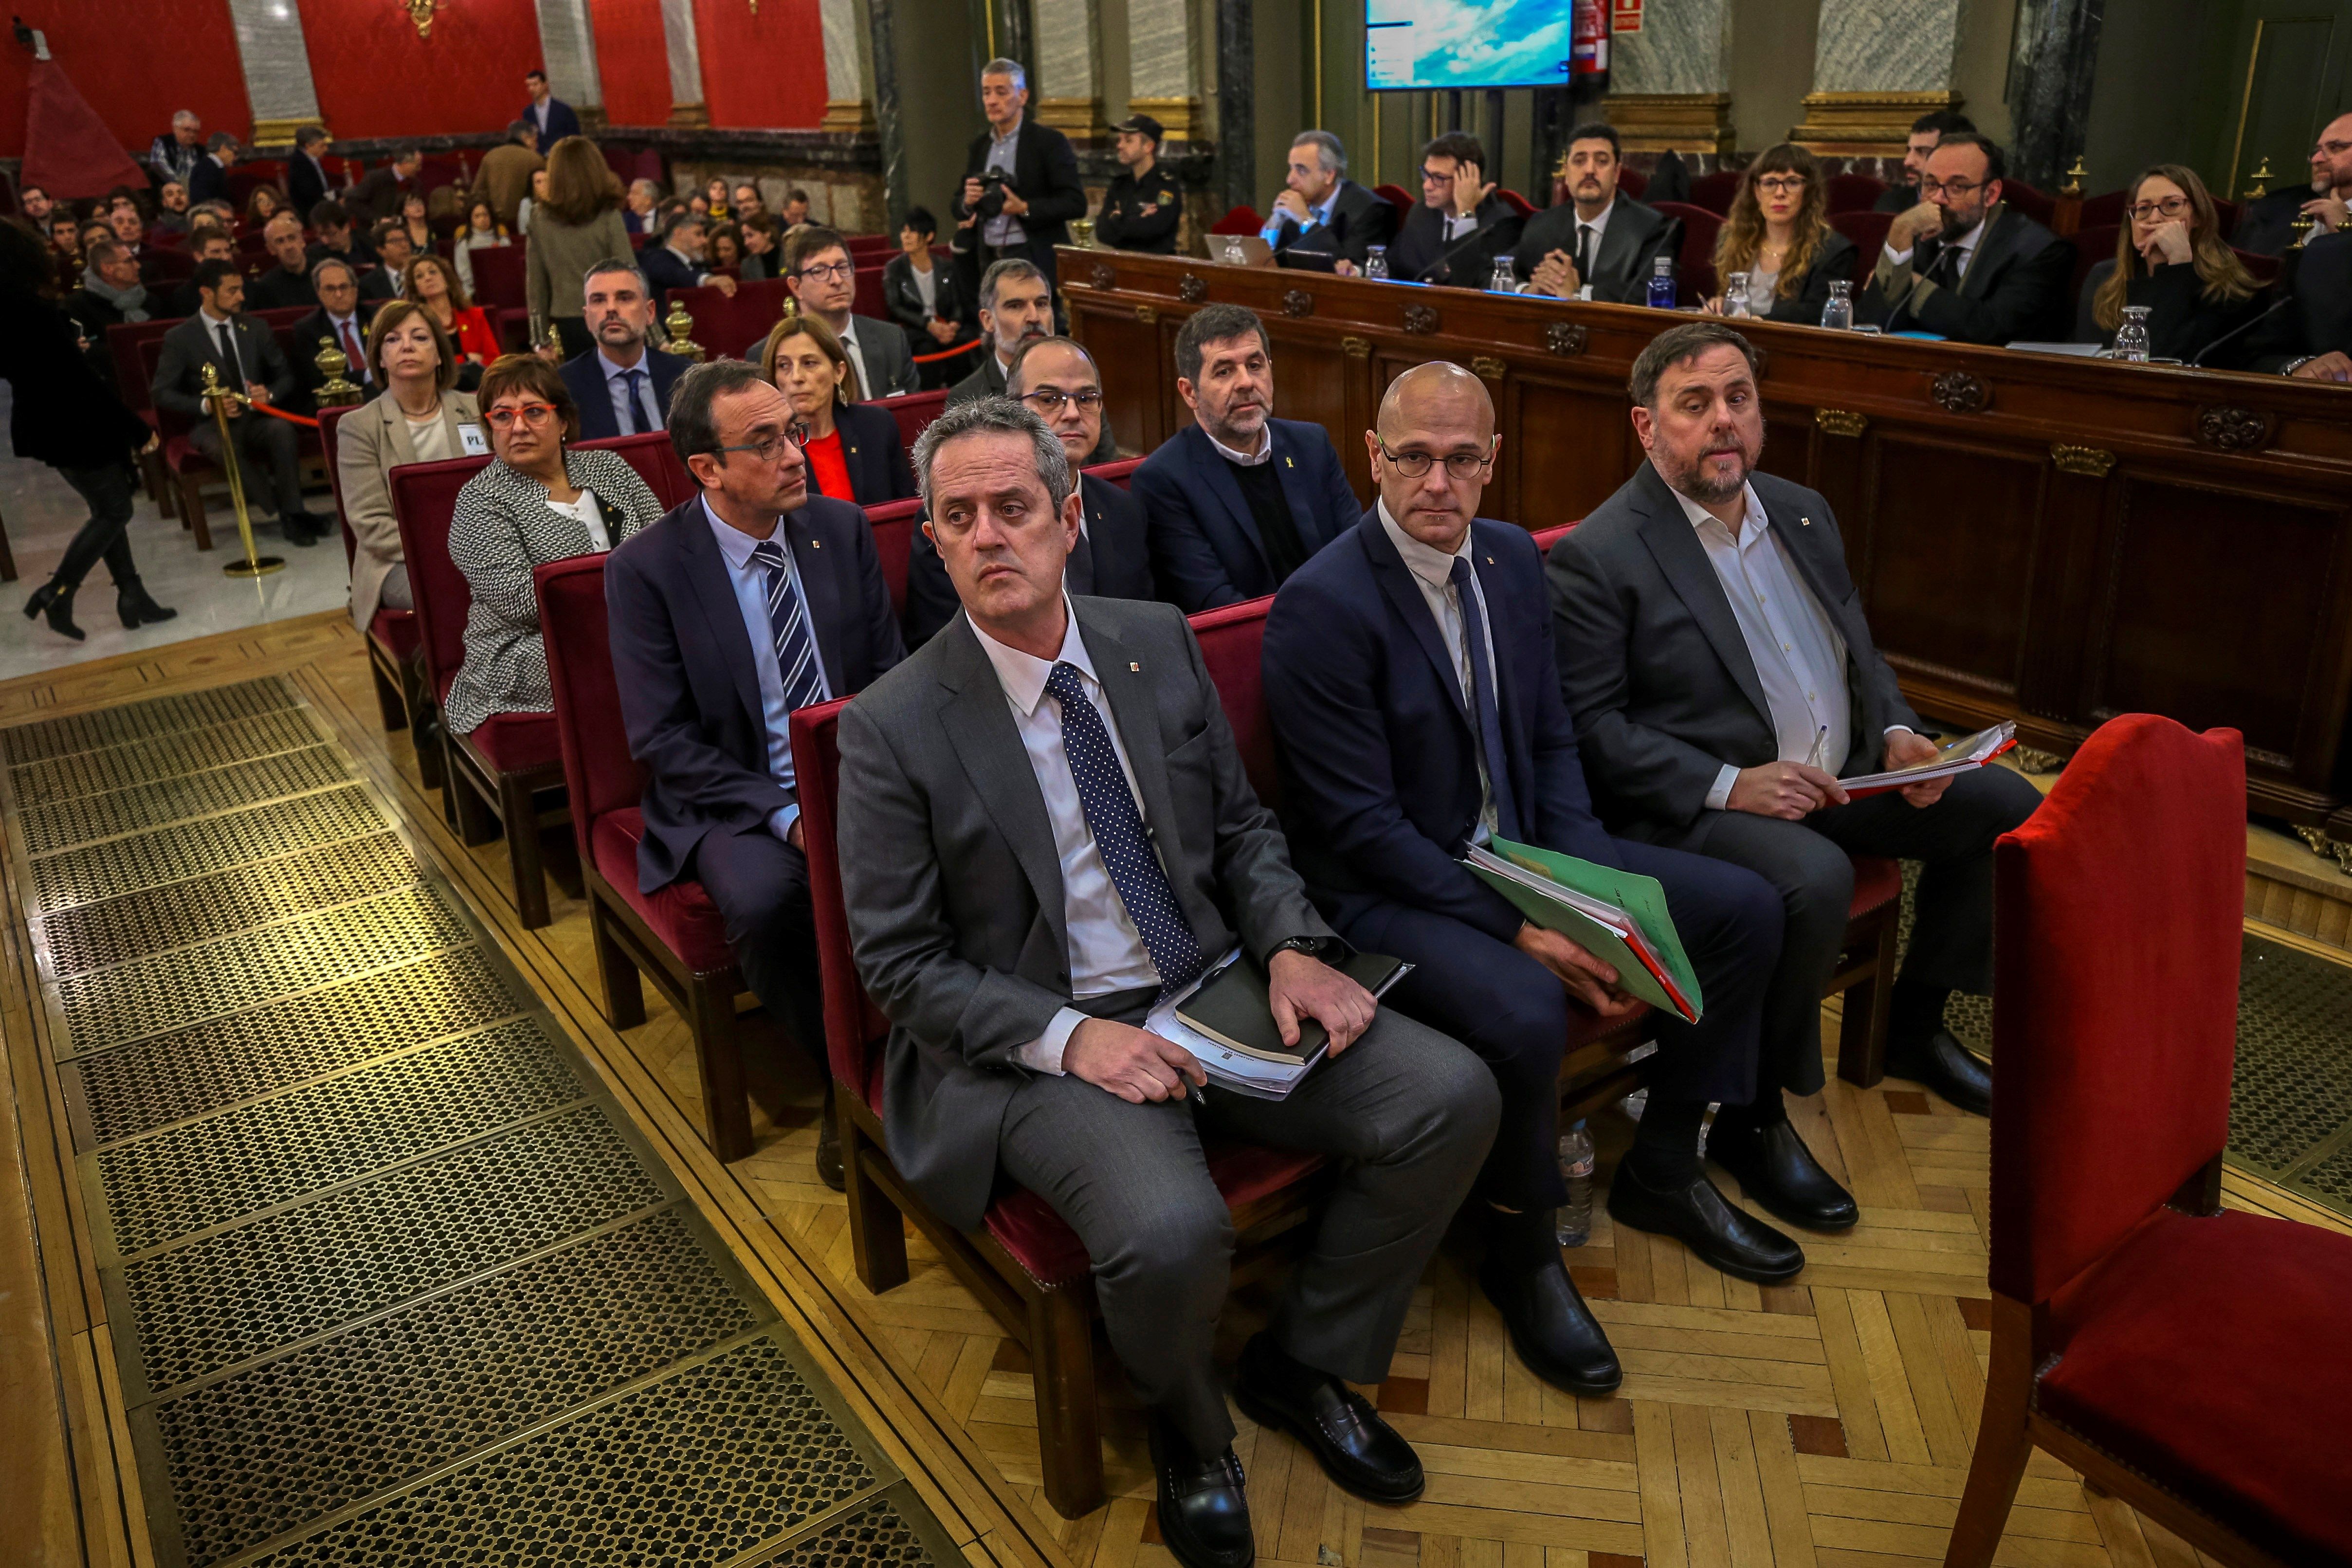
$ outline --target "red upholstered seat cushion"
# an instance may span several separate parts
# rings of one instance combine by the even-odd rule
[[[982,1219],[984,1228],[1039,1285],[1050,1288],[1076,1282],[1089,1273],[1088,1258],[1076,1235],[1042,1198],[1023,1188],[993,1202]],[[1269,1196],[1313,1173],[1322,1163],[1321,1156],[1244,1143],[1213,1145],[1206,1151],[1210,1174],[1230,1207],[1237,1208]]]
[[[2352,1564],[2352,1471],[2343,1424],[2352,1405],[2352,1358],[2342,1351],[2346,1303],[2352,1302],[2352,1237],[2235,1211],[2201,1218],[2161,1208],[2052,1299],[2053,1342],[2063,1346],[2060,1360],[2037,1382],[2039,1411],[2227,1525],[2283,1563]]]
[[[1849,919],[1858,918],[1899,899],[1902,889],[1900,866],[1896,860],[1872,857],[1853,857],[1853,863],[1854,884],[1849,910]]]
[[[518,712],[494,715],[466,736],[492,767],[501,773],[522,773],[560,765],[561,749],[555,717],[551,712]]]
[[[413,612],[395,609],[379,609],[371,620],[369,633],[371,638],[396,659],[404,662],[415,655],[421,644],[421,634]]]
[[[617,890],[652,931],[694,973],[711,973],[730,967],[734,962],[719,913],[700,883],[679,879],[649,895],[638,891],[637,847],[644,835],[642,812],[634,806],[604,813],[594,820],[589,837],[597,871]],[[873,1059],[878,1068],[881,1058],[877,1050]],[[873,1099],[878,1103],[878,1083]]]

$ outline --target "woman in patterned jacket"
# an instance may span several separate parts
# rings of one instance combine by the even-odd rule
[[[609,550],[663,515],[658,499],[626,459],[612,451],[566,449],[566,440],[578,435],[577,409],[554,364],[534,355],[511,355],[498,360],[485,373],[477,395],[496,458],[467,484],[457,498],[449,535],[450,557],[469,581],[472,596],[465,630],[465,659],[444,704],[450,731],[468,734],[489,719],[509,712],[547,713],[552,700],[533,585],[533,568],[549,562]]]

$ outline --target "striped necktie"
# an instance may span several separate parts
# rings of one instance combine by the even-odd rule
[[[756,544],[751,557],[767,572],[767,606],[786,709],[791,711],[825,700],[825,687],[808,616],[786,563],[782,544],[774,537]]]

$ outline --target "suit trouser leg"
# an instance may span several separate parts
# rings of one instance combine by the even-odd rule
[[[1212,1358],[1216,1321],[1227,1291],[1234,1237],[1229,1211],[1209,1175],[1201,1142],[1202,1128],[1265,1143],[1326,1153],[1340,1163],[1341,1173],[1270,1329],[1286,1352],[1316,1368],[1362,1383],[1383,1378],[1420,1273],[1470,1184],[1492,1135],[1497,1108],[1491,1075],[1454,1042],[1385,1008],[1361,1040],[1318,1068],[1286,1101],[1262,1101],[1213,1089],[1205,1099],[1134,1105],[1073,1077],[1032,1077],[1013,1095],[1000,1129],[1000,1159],[1006,1174],[1045,1199],[1079,1236],[1090,1258],[1108,1336],[1144,1404],[1167,1415],[1198,1452],[1215,1453],[1230,1444],[1234,1430]]]
[[[782,1020],[822,1073],[827,1066],[822,994],[806,858],[802,851],[777,838],[764,826],[748,830],[713,829],[698,845],[689,875],[701,883],[722,916],[728,939],[746,983],[770,1012]]]
[[[288,422],[248,411],[229,420],[231,440],[250,510],[275,504],[276,514],[282,520],[303,511],[299,476],[299,461],[294,428]],[[229,459],[222,450],[217,426],[209,418],[198,421],[190,431],[191,445],[225,469]],[[266,488],[258,482],[259,471],[267,468],[271,484]]]
[[[1690,853],[1619,838],[1613,842],[1623,869],[1656,879],[1664,887],[1669,913],[1702,990],[1703,1014],[1696,1025],[1662,1016],[1655,1024],[1660,1051],[1645,1075],[1654,1100],[1743,1104],[1753,1099],[1761,1073],[1763,1017],[1771,983],[1781,964],[1786,937],[1783,904],[1767,880],[1739,867]]]

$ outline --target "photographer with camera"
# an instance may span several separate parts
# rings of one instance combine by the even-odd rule
[[[1001,258],[1021,258],[1037,267],[1051,287],[1055,281],[1055,247],[1068,242],[1067,220],[1085,216],[1088,204],[1070,142],[1060,131],[1024,119],[1028,92],[1024,68],[1011,59],[996,58],[982,68],[981,97],[989,129],[971,142],[964,181],[952,210],[960,226],[954,247],[978,275]]]

